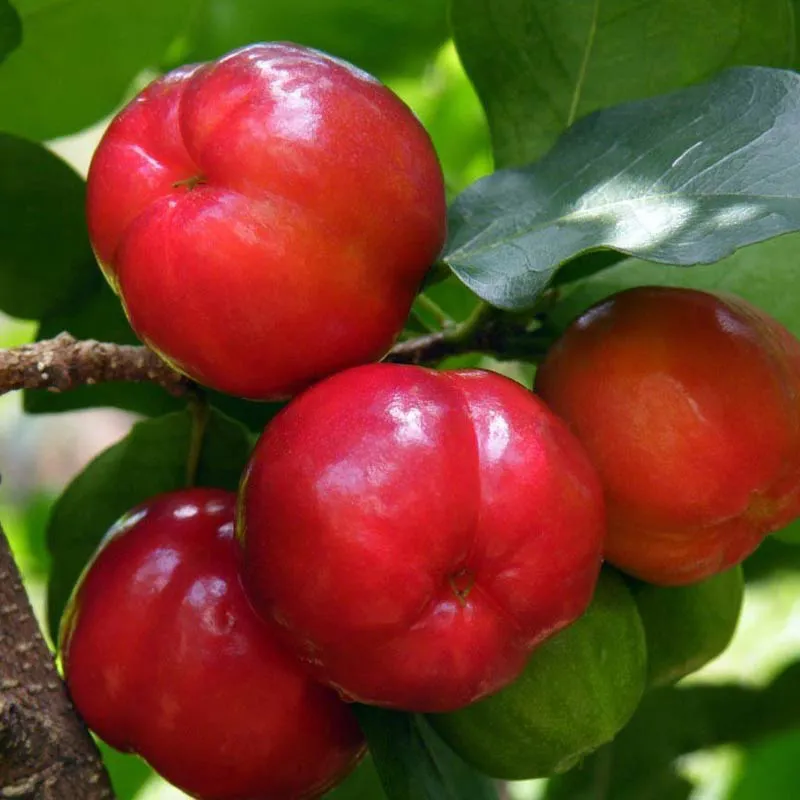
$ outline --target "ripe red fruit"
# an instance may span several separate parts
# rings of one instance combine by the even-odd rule
[[[224,392],[259,399],[287,396],[327,374],[383,356],[401,329],[421,280],[443,245],[446,224],[443,177],[431,140],[412,113],[389,89],[355,67],[311,49],[288,44],[257,44],[233,52],[217,61],[181,68],[153,82],[115,118],[96,151],[89,174],[87,209],[90,238],[104,272],[121,297],[133,329],[148,344],[193,379]]]
[[[693,583],[739,563],[756,548],[766,534],[780,528],[800,514],[800,343],[774,319],[741,299],[686,289],[641,287],[616,294],[581,315],[554,346],[537,372],[536,389],[550,406],[567,421],[586,448],[605,485],[609,519],[605,557],[620,568],[653,584],[676,585]]]
[[[243,478],[237,526],[244,544],[244,584],[257,608],[283,626],[288,640],[317,677],[358,701],[416,711],[443,711],[459,708],[513,681],[536,645],[577,618],[589,603],[598,574],[604,527],[602,491],[591,464],[570,432],[530,391],[499,375],[477,370],[446,372],[385,364],[359,367],[326,379],[296,398],[266,427]]]
[[[60,640],[66,681],[76,707],[93,731],[115,748],[138,753],[169,781],[198,798],[209,800],[289,800],[318,797],[345,776],[363,752],[363,741],[351,711],[332,691],[311,681],[294,658],[278,644],[273,626],[258,618],[244,595],[238,573],[239,548],[233,536],[234,494],[220,490],[194,489],[159,496],[129,512],[111,531],[75,589],[62,624]]]

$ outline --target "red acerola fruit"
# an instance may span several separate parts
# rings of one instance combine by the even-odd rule
[[[65,676],[74,704],[91,729],[114,748],[138,753],[169,781],[195,797],[211,800],[290,800],[319,797],[348,773],[363,753],[364,743],[352,712],[333,691],[312,681],[295,658],[279,643],[274,626],[258,617],[244,595],[238,571],[241,553],[233,534],[235,495],[221,490],[195,489],[163,494],[137,507],[114,526],[77,585],[63,619],[60,639]]]
[[[254,399],[284,398],[327,374],[383,356],[402,327],[419,285],[443,244],[447,224],[442,172],[429,136],[407,106],[374,78],[346,63],[309,48],[273,43],[248,46],[213,62],[180,68],[153,82],[115,117],[96,151],[88,177],[87,217],[90,236],[99,263],[123,302],[128,318],[139,337],[189,377],[221,391]]]
[[[581,315],[554,345],[537,373],[536,390],[570,426],[585,446],[604,483],[608,511],[607,560],[644,581],[665,585],[690,584],[732,567],[752,552],[765,536],[800,515],[800,344],[782,325],[742,299],[679,288],[639,287],[614,295]]]
[[[327,379],[294,399],[265,429],[243,478],[237,524],[244,548],[244,585],[257,608],[283,626],[287,639],[316,676],[348,697],[367,703],[415,711],[452,711],[502,687],[519,675],[532,648],[577,618],[590,602],[600,566],[604,521],[602,487],[582,448],[566,427],[530,391],[503,376],[479,370],[439,372],[418,367],[382,364],[357,367]]]

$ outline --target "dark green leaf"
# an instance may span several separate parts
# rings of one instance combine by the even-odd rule
[[[551,780],[547,796],[548,800],[587,800],[598,796],[615,800],[681,800],[688,796],[686,784],[675,777],[675,761],[686,754],[727,744],[751,745],[780,732],[797,728],[800,723],[800,662],[793,662],[772,683],[762,689],[733,684],[657,689],[646,695],[631,721],[608,749],[586,759],[582,765],[563,777]],[[593,795],[589,789],[603,786],[603,793]]]
[[[793,66],[794,21],[788,0],[645,0],[633,3],[627,0],[454,0],[452,14],[454,33],[462,60],[480,95],[489,118],[497,164],[503,167],[525,164],[541,156],[570,124],[591,112],[627,101],[653,96],[701,81],[726,67],[740,65]]]
[[[183,407],[184,401],[173,398],[158,386],[151,384],[107,383],[91,386],[83,386],[62,394],[51,393],[39,390],[24,391],[24,407],[28,413],[51,413],[85,408],[110,406],[136,412],[148,416],[157,416]],[[64,311],[48,316],[41,322],[36,340],[51,338],[66,330],[78,339],[92,339],[123,344],[140,344],[124,315],[120,301],[101,276],[93,291]],[[260,403],[243,400],[212,391],[208,393],[210,404],[256,431],[260,431],[282,405],[278,403]]]
[[[372,757],[368,754],[353,772],[338,786],[325,795],[325,800],[387,800],[384,792]]]
[[[497,800],[497,794],[490,779],[476,772],[443,744],[420,716],[356,704],[354,708],[366,737],[388,800]]]
[[[190,446],[191,420],[189,412],[183,411],[135,424],[128,436],[96,457],[72,482],[56,502],[47,529],[47,540],[53,561],[47,596],[49,629],[55,641],[63,608],[79,575],[109,527],[133,506],[159,493],[178,489],[185,485],[186,464]],[[245,427],[213,410],[206,429],[197,472],[196,485],[236,489],[251,448],[252,438]]]
[[[83,181],[68,165],[42,146],[14,136],[0,133],[0,231],[0,309],[13,316],[36,319],[48,314],[72,300],[95,283],[100,276],[88,240],[84,214],[85,186]]]
[[[193,61],[215,58],[234,48],[257,41],[290,41],[315,47],[351,62],[377,75],[418,70],[447,38],[446,0],[405,0],[401,3],[382,0],[263,0],[206,0],[188,37],[188,58]]]
[[[736,784],[730,796],[730,800],[776,800],[793,797],[797,794],[798,780],[798,763],[800,763],[800,728],[766,740],[747,752],[744,764]]]
[[[144,69],[157,66],[176,35],[186,26],[197,0],[32,0],[15,0],[23,22],[24,38],[22,46],[10,55],[0,71],[0,129],[35,139],[50,139],[83,129],[108,114],[122,101],[134,78]]]
[[[22,39],[22,28],[20,18],[14,7],[6,0],[0,0],[0,62],[2,62],[11,51],[18,47]]]
[[[663,96],[598,112],[578,122],[541,161],[525,169],[500,171],[474,184],[457,198],[451,212],[451,236],[445,260],[467,286],[488,302],[505,309],[522,309],[532,305],[559,265],[589,250],[609,248],[658,262],[685,265],[714,262],[743,246],[800,228],[800,141],[796,133],[800,124],[800,74],[767,68],[739,68],[727,71],[711,82]]]

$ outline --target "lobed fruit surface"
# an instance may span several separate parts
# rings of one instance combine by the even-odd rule
[[[531,392],[503,376],[479,370],[441,372],[410,366],[381,364],[357,367],[322,381],[293,400],[266,428],[247,467],[240,492],[238,534],[243,541],[245,586],[256,608],[282,626],[287,640],[317,678],[337,688],[343,695],[362,702],[414,711],[450,710],[468,704],[510,682],[522,670],[530,650],[578,617],[589,604],[599,570],[604,526],[602,491],[592,466],[572,434]]]
[[[87,220],[91,242],[104,273],[120,297],[136,334],[177,368],[200,383],[227,393],[255,399],[284,398],[333,371],[382,357],[402,328],[420,283],[445,241],[446,217],[443,177],[431,140],[412,112],[388,88],[353,66],[315,50],[291,44],[266,43],[247,46],[215,61],[180,68],[152,82],[113,120],[94,155],[87,182]]]
[[[246,599],[239,580],[239,549],[233,534],[235,494],[219,490],[193,489],[160,495],[134,509],[113,527],[74,591],[61,625],[60,644],[66,682],[76,708],[96,735],[118,750],[136,752],[171,783],[202,800],[295,800],[318,797],[346,776],[364,752],[364,742],[352,712],[332,691],[312,681],[280,643],[273,626],[257,617]]]
[[[632,596],[620,575],[603,569],[591,604],[583,616],[540,646],[531,655],[520,677],[499,692],[453,713],[429,715],[430,724],[461,757],[493,777],[510,780],[541,778],[569,770],[584,756],[611,740],[633,715],[645,688],[647,655],[644,629]]]

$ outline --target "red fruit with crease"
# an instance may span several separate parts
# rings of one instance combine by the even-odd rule
[[[153,82],[113,119],[94,156],[88,177],[87,216],[90,238],[103,271],[121,298],[132,326],[141,339],[194,380],[221,391],[254,399],[284,398],[327,374],[381,357],[401,330],[421,281],[443,245],[446,223],[443,177],[430,138],[409,109],[385,85],[347,63],[302,46],[271,43],[248,46],[216,61],[180,68]]]
[[[363,755],[364,741],[351,710],[331,691],[310,679],[297,661],[281,645],[274,626],[260,619],[247,601],[239,577],[240,550],[233,535],[235,494],[216,489],[191,489],[158,496],[132,510],[114,526],[77,585],[62,622],[60,641],[66,682],[76,708],[93,731],[114,748],[137,753],[170,782],[195,797],[207,800],[295,800],[317,798],[343,778]]]
[[[697,582],[737,565],[756,549],[765,536],[800,516],[800,342],[779,322],[741,298],[688,289],[639,286],[612,296],[583,313],[554,345],[537,372],[536,389],[581,440],[603,480],[608,508],[607,559],[619,568],[652,584],[683,585]]]
[[[582,614],[591,598],[599,570],[604,526],[602,491],[593,468],[574,436],[531,392],[505,377],[479,370],[438,372],[414,366],[382,365],[361,366],[327,379],[295,398],[265,429],[247,469],[239,496],[238,533],[244,543],[244,585],[256,607],[283,627],[286,638],[316,677],[358,701],[414,711],[443,711],[459,708],[508,684],[520,673],[532,648]]]

